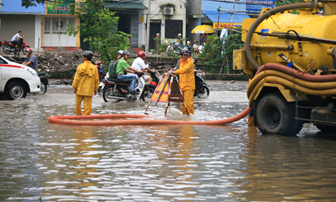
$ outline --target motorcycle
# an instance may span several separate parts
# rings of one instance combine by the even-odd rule
[[[9,54],[13,52],[15,53],[13,54],[16,54],[21,51],[22,51],[23,55],[24,54],[27,52],[27,48],[30,48],[30,46],[26,44],[23,40],[24,39],[20,39],[21,41],[21,46],[20,50],[17,49],[17,45],[15,45],[11,42],[5,40],[2,42],[1,43],[2,50],[5,54]]]
[[[148,97],[150,99],[155,90],[156,86],[159,81],[159,79],[156,74],[151,72],[151,76],[153,80],[151,84],[146,84],[146,82],[144,78],[143,78],[141,74],[138,74],[138,79],[136,89],[136,91],[140,93],[135,95],[129,93],[128,85],[130,81],[122,81],[115,78],[111,78],[107,77],[103,80],[104,85],[103,90],[103,98],[105,102],[110,102],[108,101],[117,102],[124,100],[131,101],[136,101],[141,99],[145,102]]]
[[[204,79],[203,78],[205,74],[204,72],[201,74],[200,74],[196,72],[195,73],[195,89],[194,96],[201,97],[208,97],[210,93],[210,91],[206,84]]]
[[[182,47],[175,44],[175,42],[172,43],[168,45],[166,50],[166,54],[170,56],[170,55],[177,54],[175,55],[180,55],[182,48]]]
[[[44,72],[38,72],[38,76],[39,76],[41,82],[40,89],[40,93],[45,94],[47,91],[47,87],[49,84],[48,80],[47,76],[48,77],[46,73]]]

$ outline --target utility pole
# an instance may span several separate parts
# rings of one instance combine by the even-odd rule
[[[232,16],[231,20],[230,31],[232,28],[233,24],[233,20],[235,9],[235,2],[237,1],[234,0],[233,5]]]
[[[146,41],[145,46],[145,51],[147,54],[151,51],[149,51],[150,33],[150,18],[151,4],[151,0],[148,0],[149,3],[148,4],[147,22],[147,28],[146,35],[147,33],[146,39],[147,37]]]
[[[220,5],[217,9],[218,13],[218,17],[217,26],[217,32],[219,28],[219,26],[220,12]]]

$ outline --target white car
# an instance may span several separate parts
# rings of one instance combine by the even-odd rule
[[[40,79],[38,76],[37,72],[33,69],[27,66],[10,61],[0,55],[0,93],[4,93],[7,99],[12,100],[26,97],[27,93],[36,93],[40,92]]]

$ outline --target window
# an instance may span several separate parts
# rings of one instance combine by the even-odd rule
[[[0,64],[7,64],[7,62],[0,58]]]
[[[177,38],[177,36],[180,32],[183,36],[182,29],[182,20],[167,20],[166,18],[165,23],[165,38]]]

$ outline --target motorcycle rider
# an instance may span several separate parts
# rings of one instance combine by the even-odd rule
[[[196,57],[198,55],[199,49],[199,41],[196,41],[194,45],[193,44],[193,49],[195,53]]]
[[[185,102],[187,106],[186,110],[183,103],[181,103],[182,109],[183,114],[187,114],[188,111],[190,115],[191,114],[194,114],[193,97],[195,89],[195,80],[194,69],[194,65],[189,55],[190,54],[188,49],[182,49],[181,51],[182,57],[180,61],[178,70],[173,71],[169,71],[169,73],[175,74],[179,74],[179,85],[181,89],[184,99]]]
[[[138,71],[148,71],[153,73],[156,71],[154,71],[149,68],[148,69],[148,64],[145,64],[144,59],[145,61],[146,53],[144,51],[140,51],[138,54],[138,56],[133,62],[131,67],[134,69],[136,69]],[[143,76],[146,82],[146,84],[151,84],[152,80],[152,78],[150,76],[144,75]]]
[[[21,36],[22,31],[21,33],[21,31],[17,31],[19,32],[17,33],[12,37],[11,42],[14,46],[17,45],[17,50],[19,51],[21,48],[21,43],[22,43],[20,39],[22,39],[26,36],[25,35]]]
[[[28,48],[26,52],[27,57],[26,61],[22,63],[22,64],[30,67],[36,71],[37,73],[38,69],[38,62],[36,56],[32,54],[33,52],[34,51],[30,48]]]
[[[117,60],[115,61],[117,61],[121,58],[123,54],[123,50],[120,50],[116,53],[119,54],[117,56]]]
[[[126,75],[124,73],[125,71],[131,73],[143,73],[129,66],[127,62],[126,62],[130,55],[129,51],[125,50],[127,51],[123,51],[123,56],[119,61],[117,65],[116,71],[118,76],[116,78],[122,81],[130,81],[128,86],[130,89],[130,93],[133,94],[139,94],[136,90],[135,92],[137,76],[132,74]]]
[[[84,63],[78,66],[77,69],[73,82],[72,86],[74,91],[73,91],[76,95],[75,102],[75,106],[76,114],[79,115],[83,115],[81,108],[81,104],[84,99],[84,115],[89,115],[91,114],[92,106],[92,99],[93,95],[97,95],[97,91],[99,87],[99,74],[96,66],[92,64],[91,59],[92,61],[93,53],[90,51],[85,51],[82,55],[82,59]]]

